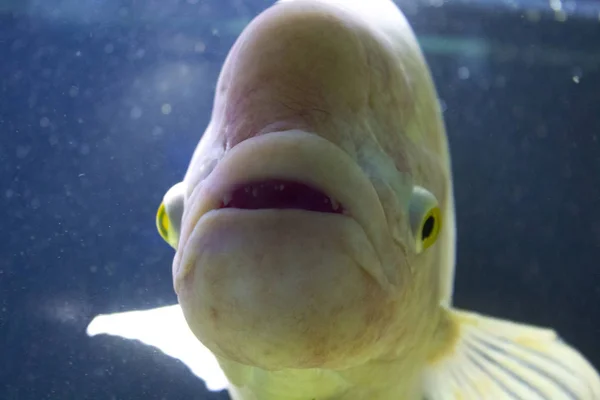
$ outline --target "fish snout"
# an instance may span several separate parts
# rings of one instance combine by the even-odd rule
[[[175,288],[185,316],[194,334],[215,354],[241,363],[271,368],[347,367],[365,361],[365,357],[370,357],[391,320],[389,281],[380,261],[381,233],[386,222],[377,194],[368,178],[349,156],[332,143],[314,134],[300,131],[270,133],[249,139],[232,148],[187,200],[180,243],[174,264]]]

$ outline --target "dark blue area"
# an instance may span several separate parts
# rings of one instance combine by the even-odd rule
[[[0,206],[5,210],[0,233],[0,399],[131,399],[228,398],[223,394],[209,394],[182,364],[140,344],[108,337],[87,338],[84,328],[96,314],[155,307],[176,302],[171,280],[172,251],[157,235],[154,224],[155,211],[165,191],[180,179],[209,118],[215,82],[220,66],[235,38],[217,20],[251,17],[268,3],[234,6],[240,2],[211,2],[195,25],[193,17],[202,3],[164,2],[159,14],[136,14],[133,0],[113,9],[114,1],[79,22],[62,16],[21,12],[0,14]],[[455,55],[427,54],[445,110],[453,157],[458,217],[458,260],[455,301],[462,307],[502,317],[554,327],[600,368],[600,328],[597,307],[600,302],[600,122],[597,111],[600,100],[600,63],[595,63],[600,24],[596,20],[526,23],[519,14],[475,14],[471,9],[426,9],[413,17],[417,33],[463,35],[513,45],[521,51],[549,48],[569,52],[571,59],[553,62],[540,58],[504,59],[500,53],[481,60]],[[468,68],[469,79],[459,79],[459,68]],[[99,18],[115,11],[121,19]]]

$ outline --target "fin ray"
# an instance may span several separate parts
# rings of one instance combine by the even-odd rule
[[[540,375],[540,379],[545,379],[549,385],[556,386],[566,394],[572,398],[576,398],[575,394],[569,389],[569,385],[577,385],[577,377],[574,370],[563,364],[557,359],[549,354],[545,354],[509,341],[489,336],[485,337],[478,332],[473,335],[480,346],[484,346],[489,349],[490,353],[496,355],[495,360],[498,362],[501,358],[503,365],[513,369],[522,368],[528,368]],[[556,379],[559,375],[563,380]],[[564,384],[562,380],[566,381]]]
[[[435,357],[424,374],[424,391],[427,400],[600,400],[600,377],[595,369],[578,351],[561,340],[553,330],[497,319],[463,311],[449,310],[449,317],[456,332],[451,348],[441,357]]]
[[[468,352],[474,359],[480,370],[485,372],[489,378],[492,378],[501,392],[505,395],[512,398],[520,399],[543,400],[539,392],[522,380],[517,373],[512,371],[510,366],[505,365],[496,357],[492,357],[492,355],[474,341],[466,344]]]

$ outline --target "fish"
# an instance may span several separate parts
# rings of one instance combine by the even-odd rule
[[[179,305],[96,318],[88,328],[88,334],[124,332],[126,326],[152,322],[161,330],[131,335],[148,343],[167,342],[172,346],[167,352],[195,364],[194,370],[214,389],[226,387],[233,400],[284,400],[337,399],[343,400],[600,399],[600,377],[591,362],[550,329],[498,318],[453,307],[456,224],[449,145],[438,96],[428,65],[405,15],[391,0],[280,0],[253,19],[240,34],[227,56],[218,79],[211,118],[195,150],[185,176],[166,192],[157,212],[156,223],[160,235],[175,251],[171,273]]]

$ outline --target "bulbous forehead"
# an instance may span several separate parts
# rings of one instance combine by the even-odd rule
[[[329,2],[288,1],[271,8],[256,18],[244,31],[228,55],[218,83],[211,124],[203,140],[209,148],[219,147],[224,151],[250,137],[275,131],[298,129],[314,132],[328,139],[358,159],[357,149],[372,145],[391,157],[398,171],[420,169],[407,159],[407,153],[414,154],[414,146],[424,147],[446,159],[445,139],[435,94],[428,70],[414,37],[403,16],[391,5],[394,12],[365,18],[350,7],[334,7]],[[376,20],[384,15],[383,22]],[[390,7],[390,2],[380,2]]]

